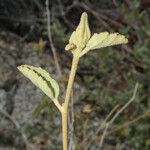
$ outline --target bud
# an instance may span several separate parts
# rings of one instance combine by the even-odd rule
[[[77,49],[78,51],[82,51],[82,49],[84,49],[86,45],[89,40],[91,35],[88,23],[88,18],[87,13],[84,12],[81,16],[80,22],[76,29],[72,34],[69,40],[69,44],[66,45],[65,49],[68,50],[73,50]]]

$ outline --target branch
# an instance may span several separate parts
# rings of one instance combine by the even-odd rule
[[[138,83],[136,83],[134,90],[133,95],[129,101],[120,109],[118,110],[114,116],[106,125],[105,129],[101,138],[100,142],[99,146],[100,145],[101,148],[105,137],[107,133],[107,131],[109,127],[115,120],[128,106],[131,102],[135,99],[138,87]]]
[[[131,120],[120,125],[119,125],[110,131],[108,134],[110,134],[123,128],[127,127],[132,124],[140,120],[140,119],[144,119],[143,118],[150,115],[150,110],[145,111],[143,114],[142,114],[137,117],[134,117],[134,119],[131,119]]]
[[[137,91],[139,85],[137,82],[134,89],[133,95],[129,101],[119,110],[118,110],[114,116],[109,123],[112,124],[119,115],[126,109],[131,102],[135,99]]]
[[[55,47],[54,46],[52,39],[51,31],[51,27],[50,20],[51,19],[50,16],[49,4],[49,0],[46,0],[46,6],[47,18],[47,22],[48,36],[50,44],[51,50],[52,48],[52,53],[54,58],[54,62],[56,66],[57,71],[59,76],[61,76],[61,72],[60,67],[57,56]]]

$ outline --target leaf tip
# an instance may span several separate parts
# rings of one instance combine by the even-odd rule
[[[21,65],[16,68],[20,71],[25,67],[28,65]]]
[[[86,18],[88,17],[87,13],[85,12],[83,12],[81,16],[81,17]]]
[[[22,67],[22,65],[21,65],[16,68],[20,71]]]
[[[124,44],[127,44],[129,42],[127,38],[125,36]]]

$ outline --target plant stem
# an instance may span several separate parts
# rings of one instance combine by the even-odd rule
[[[67,132],[68,134],[67,130],[67,126],[68,128],[67,123],[67,112],[65,111],[63,112],[62,113],[62,134],[63,146],[63,150],[67,150],[68,146],[68,137]]]
[[[62,106],[62,130],[63,146],[63,150],[67,150],[68,148],[68,126],[67,122],[69,121],[67,121],[68,115],[68,110],[69,102],[71,95],[72,90],[75,77],[78,64],[79,60],[79,55],[74,54],[71,68],[69,79],[66,92],[65,100]]]

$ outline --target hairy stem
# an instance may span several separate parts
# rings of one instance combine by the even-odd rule
[[[72,90],[75,77],[78,64],[79,60],[79,59],[78,55],[74,55],[71,68],[69,79],[66,92],[65,100],[62,106],[62,130],[63,146],[63,150],[67,150],[68,148],[68,127],[67,123],[68,113],[68,108],[71,95]]]

